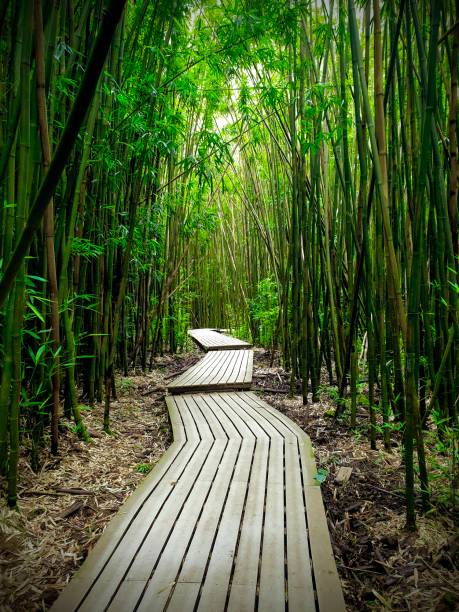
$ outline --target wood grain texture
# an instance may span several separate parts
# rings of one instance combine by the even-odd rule
[[[240,349],[246,349],[251,348],[252,344],[224,334],[215,329],[193,329],[188,331],[188,333],[195,343],[204,351],[211,351],[229,349],[235,350]]]
[[[204,391],[248,389],[251,387],[253,354],[252,350],[241,349],[236,351],[232,350],[220,350],[207,353],[203,359],[171,382],[166,389],[172,393],[182,393]]]
[[[214,612],[263,610],[296,612],[305,611],[342,612],[345,607],[332,550],[319,486],[315,480],[316,469],[309,437],[293,422],[249,391],[218,391],[166,396],[166,401],[173,427],[174,442],[149,475],[121,508],[81,567],[52,608],[53,612],[88,611],[162,611],[169,610]],[[208,389],[207,385],[232,385],[251,381],[252,350],[214,351],[170,385],[176,390]]]

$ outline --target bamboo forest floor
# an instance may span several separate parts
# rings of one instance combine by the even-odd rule
[[[158,358],[152,373],[119,378],[118,397],[112,408],[112,437],[101,432],[103,408],[100,404],[83,414],[93,437],[89,445],[80,442],[67,422],[59,457],[55,459],[44,450],[41,456],[41,471],[35,475],[25,454],[21,459],[21,481],[20,514],[0,506],[0,611],[26,611],[47,609],[83,560],[113,515],[170,444],[171,438],[163,390],[173,376],[190,367],[200,358],[196,353]],[[459,541],[447,509],[437,504],[438,513],[418,520],[419,532],[413,535],[403,531],[404,513],[400,464],[396,454],[369,450],[364,431],[367,413],[360,407],[355,435],[325,414],[333,408],[327,394],[327,380],[320,402],[309,405],[307,417],[299,397],[287,398],[288,379],[276,362],[269,368],[269,353],[256,349],[254,363],[254,388],[262,392],[262,397],[302,427],[310,435],[316,454],[317,465],[326,477],[322,489],[334,551],[348,610],[432,610],[439,612],[457,609],[459,600]],[[335,478],[341,466],[353,467],[347,484],[336,484]],[[394,445],[400,442],[394,432]]]

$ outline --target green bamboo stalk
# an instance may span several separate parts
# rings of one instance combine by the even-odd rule
[[[396,306],[397,323],[402,333],[404,338],[406,338],[406,316],[401,293],[401,289],[399,268],[394,248],[392,232],[389,213],[389,207],[384,186],[384,177],[379,158],[374,121],[370,105],[366,80],[362,61],[360,43],[358,37],[358,32],[354,1],[348,0],[350,35],[355,41],[353,47],[355,51],[363,100],[363,107],[370,139],[372,153],[380,206],[383,223],[385,239],[385,243],[388,254],[388,260],[390,276],[395,298]]]
[[[54,248],[54,212],[53,199],[51,198],[44,216],[45,236],[51,308],[51,325],[53,340],[52,348],[55,356],[53,360],[52,386],[51,449],[52,454],[58,454],[58,443],[60,375],[60,368],[58,352],[60,345],[58,304],[58,290],[56,264]],[[45,66],[42,12],[41,0],[34,0],[35,58],[36,62],[37,106],[43,158],[43,168],[45,175],[48,170],[51,158],[45,91]]]
[[[99,33],[87,65],[81,85],[63,134],[52,160],[48,171],[31,208],[24,229],[0,281],[0,307],[2,306],[32,242],[35,233],[54,193],[55,189],[70,155],[95,91],[115,29],[121,16],[126,0],[111,0],[103,19]]]
[[[20,80],[20,94],[23,104],[20,120],[18,139],[18,177],[17,200],[15,220],[15,237],[19,236],[24,226],[32,176],[30,127],[30,64],[32,25],[32,15],[25,1],[21,3],[18,33],[24,34],[24,43],[17,45],[21,53]],[[17,504],[17,475],[19,455],[19,427],[22,372],[21,346],[23,321],[25,302],[25,263],[21,262],[15,282],[13,291],[14,295],[11,341],[12,362],[11,381],[11,391],[9,411],[9,445],[8,468],[8,505],[14,508]]]

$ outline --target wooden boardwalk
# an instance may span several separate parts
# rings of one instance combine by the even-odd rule
[[[193,329],[188,331],[188,333],[195,343],[204,351],[211,351],[229,349],[235,350],[236,349],[249,349],[252,345],[246,342],[230,336],[225,335],[218,331],[213,329]]]
[[[149,475],[125,503],[53,607],[55,611],[149,611],[202,612],[307,611],[341,612],[345,607],[331,547],[319,485],[314,479],[316,472],[310,440],[304,432],[286,417],[251,393],[226,391],[167,396],[166,400],[173,429],[174,442]]]
[[[207,353],[203,359],[169,384],[167,388],[171,393],[182,393],[206,390],[243,389],[249,389],[252,381],[253,350],[220,350]]]

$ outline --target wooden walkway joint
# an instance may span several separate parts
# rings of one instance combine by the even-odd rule
[[[313,455],[309,437],[289,419],[251,393],[242,390],[167,396],[166,400],[173,429],[174,441],[153,470],[122,507],[52,609],[56,611],[135,611],[206,612],[303,611],[342,612],[345,608],[331,546]]]

